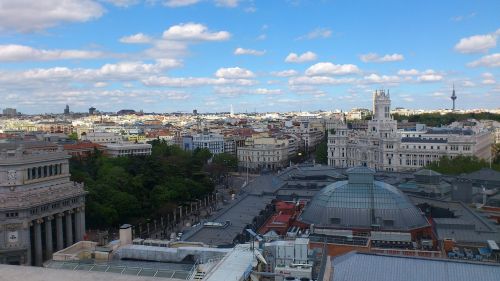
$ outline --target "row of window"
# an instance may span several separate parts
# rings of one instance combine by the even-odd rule
[[[28,180],[36,179],[41,178],[53,176],[62,174],[62,164],[53,164],[55,165],[50,165],[31,168],[27,168],[27,176]]]
[[[6,217],[9,218],[14,218],[19,216],[19,213],[17,212],[8,212],[7,214],[6,212]]]
[[[136,149],[132,150],[119,150],[119,153],[122,154],[139,153],[149,153],[150,151],[150,149]]]
[[[42,206],[39,208],[34,208],[30,210],[30,214],[33,215],[38,214],[38,213],[47,211],[50,209],[58,209],[61,205],[62,203],[62,206],[68,206],[72,203],[78,203],[79,199],[80,198],[74,198],[70,200],[66,200],[60,203],[54,203],[49,205],[49,204]]]

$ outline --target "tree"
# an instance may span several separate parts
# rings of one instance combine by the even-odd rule
[[[78,140],[78,136],[76,132],[74,132],[68,135],[68,139],[76,141]]]
[[[458,174],[474,172],[483,168],[489,168],[489,163],[483,159],[480,159],[474,156],[464,156],[460,155],[455,157],[452,159],[446,156],[441,158],[437,161],[433,162],[424,168],[430,169],[444,174]],[[500,165],[492,165],[492,168],[500,171]]]
[[[84,183],[88,192],[86,213],[88,218],[87,222],[90,228],[107,228],[126,223],[133,223],[150,219],[154,216],[162,214],[184,202],[202,198],[214,189],[214,183],[202,169],[212,155],[208,150],[204,149],[191,153],[158,140],[152,142],[152,156],[132,156],[116,158],[108,158],[100,153],[94,153],[85,159],[73,158],[70,161],[72,180]]]
[[[322,141],[318,145],[315,152],[315,159],[316,163],[321,164],[327,165],[328,163],[328,156],[327,137],[328,135],[325,131],[325,135]],[[335,130],[333,129],[331,129],[330,132],[331,134],[335,134]]]
[[[213,156],[212,163],[218,164],[223,166],[229,171],[236,171],[238,166],[238,160],[236,156],[228,153],[221,153]]]

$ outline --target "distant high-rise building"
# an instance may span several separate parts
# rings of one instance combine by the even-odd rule
[[[193,115],[198,115],[198,113],[197,109],[194,109],[193,111]]]
[[[95,111],[96,111],[96,108],[94,107],[90,107],[89,110],[89,115],[94,115]]]
[[[64,108],[64,113],[65,115],[69,115],[70,113],[69,105],[66,105],[65,110]]]
[[[234,115],[234,111],[232,103],[230,106],[230,115],[233,116]]]
[[[5,108],[3,111],[3,115],[10,116],[16,116],[17,114],[17,110],[14,108]]]
[[[456,94],[455,93],[454,85],[453,84],[452,96],[450,97],[453,103],[452,110],[455,111],[455,101],[457,98]]]

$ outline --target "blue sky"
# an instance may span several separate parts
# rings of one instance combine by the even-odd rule
[[[458,95],[457,104],[459,108],[500,108],[500,1],[393,1],[219,0],[49,0],[39,1],[17,0],[0,0],[0,108],[13,107],[26,113],[61,112],[67,103],[73,111],[86,111],[91,105],[103,111],[115,111],[125,108],[155,112],[190,111],[197,108],[200,112],[229,111],[231,103],[236,112],[254,111],[264,112],[273,111],[348,110],[354,107],[370,107],[372,90],[383,88],[390,89],[394,106],[426,109],[449,108],[451,89],[454,83]]]

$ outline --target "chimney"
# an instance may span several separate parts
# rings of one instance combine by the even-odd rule
[[[120,246],[132,244],[132,226],[129,224],[125,224],[121,226],[119,232]]]

